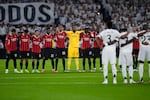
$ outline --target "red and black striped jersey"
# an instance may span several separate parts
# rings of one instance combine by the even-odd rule
[[[41,37],[39,36],[35,36],[34,34],[31,38],[32,44],[32,52],[37,53],[41,53],[41,49],[40,44],[42,41]]]
[[[81,42],[82,44],[81,49],[84,50],[88,48],[90,48],[90,34],[86,34],[85,33],[81,34]]]
[[[20,47],[19,50],[22,51],[30,51],[30,46],[29,48],[30,42],[30,35],[28,34],[24,34],[24,33],[20,35],[19,38]]]
[[[17,49],[17,45],[18,35],[17,34],[13,35],[12,34],[8,34],[6,37],[6,38],[5,42],[6,40],[5,44],[6,50],[11,51],[16,51]]]
[[[133,49],[139,49],[140,48],[140,44],[139,39],[135,39],[134,41],[133,39]]]
[[[45,33],[42,37],[43,44],[43,48],[52,48],[52,41],[54,37],[54,35],[53,34],[49,34]]]
[[[97,36],[98,35],[97,32],[91,32],[91,36],[95,39]],[[100,46],[101,49],[103,46],[103,44],[102,39],[98,39]],[[98,48],[98,46],[96,42],[97,41],[94,41],[94,45],[93,48]]]
[[[65,41],[67,37],[67,36],[66,32],[58,32],[60,33],[55,33],[55,36],[56,48],[65,48],[66,46],[65,45]]]

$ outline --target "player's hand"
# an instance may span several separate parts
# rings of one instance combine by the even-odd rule
[[[141,44],[145,45],[149,45],[149,43],[148,42],[144,42]]]
[[[7,50],[7,54],[10,54],[10,51]]]

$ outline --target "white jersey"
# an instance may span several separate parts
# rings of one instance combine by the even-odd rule
[[[117,30],[113,29],[105,29],[107,30],[103,30],[97,37],[98,37],[102,38],[103,42],[103,44],[110,42],[119,38],[120,36],[120,34]],[[111,45],[109,46],[113,46],[116,47],[116,43]]]
[[[116,43],[115,43],[111,45],[109,45],[104,47],[102,51],[102,62],[104,65],[108,64],[109,61],[111,65],[112,64],[116,64]],[[116,30],[112,29],[107,29],[103,31],[97,36],[101,38],[102,38],[104,44],[115,40],[119,38],[120,37],[120,33]]]
[[[127,37],[123,39],[121,39],[119,40],[120,50],[122,52],[128,52],[132,53],[133,47],[133,43],[132,42],[122,47],[121,46],[121,45],[126,43],[134,38],[138,37],[137,36],[137,34],[135,33],[129,33]],[[127,32],[122,32],[121,35],[127,34]]]
[[[150,32],[145,33],[143,36],[142,36],[139,38],[140,42],[140,46],[144,47],[148,45],[144,45],[143,42],[148,42],[150,47]]]
[[[145,33],[142,37],[139,38],[140,42],[140,46],[138,58],[139,61],[143,61],[143,63],[146,58],[148,62],[149,61],[150,61],[150,32]],[[145,45],[142,43],[147,42],[149,45]]]

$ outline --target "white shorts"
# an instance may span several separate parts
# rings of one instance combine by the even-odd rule
[[[119,65],[121,65],[132,66],[133,65],[133,61],[132,52],[124,52],[120,51],[119,58]]]
[[[110,61],[110,64],[116,64],[116,48],[108,46],[106,47],[104,47],[102,51],[102,64],[108,64]]]
[[[145,62],[143,61],[145,60],[150,61],[150,46],[141,46],[139,50],[138,60],[141,61]]]

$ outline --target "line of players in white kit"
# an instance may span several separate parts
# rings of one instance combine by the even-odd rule
[[[149,79],[150,77],[150,31],[147,29],[149,29],[147,25],[144,25],[143,30],[136,33],[130,32],[125,32],[119,33],[117,30],[111,29],[111,24],[108,24],[108,29],[105,30],[99,33],[98,38],[102,38],[104,46],[102,52],[102,59],[103,69],[104,79],[103,84],[108,84],[108,63],[110,62],[112,68],[113,80],[113,84],[117,84],[117,80],[116,78],[117,74],[116,65],[116,45],[118,41],[119,43],[120,50],[119,55],[119,65],[123,66],[122,67],[122,75],[124,79],[124,83],[126,84],[128,83],[127,76],[127,67],[128,65],[129,79],[129,83],[135,83],[135,81],[133,79],[133,63],[132,52],[133,48],[132,43],[133,45],[133,40],[138,38],[140,42],[140,46],[138,58],[139,64],[139,71],[140,83],[143,83],[143,73],[144,61],[147,60],[149,68]]]

